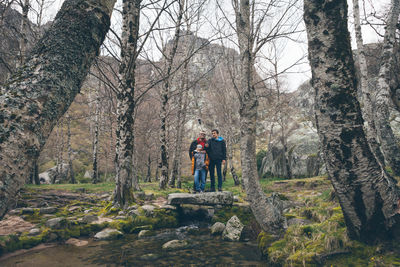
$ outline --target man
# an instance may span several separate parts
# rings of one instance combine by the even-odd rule
[[[192,161],[193,152],[196,150],[198,144],[201,144],[203,149],[207,149],[207,139],[205,138],[206,134],[204,131],[200,131],[199,136],[199,137],[192,142],[189,149],[189,156]]]
[[[226,164],[226,144],[224,139],[219,135],[219,131],[216,129],[212,129],[212,138],[206,143],[208,144],[207,151],[210,159],[209,168],[211,184],[211,191],[214,192],[215,190],[215,168],[217,169],[218,183],[218,191],[222,191],[222,181],[221,164]]]

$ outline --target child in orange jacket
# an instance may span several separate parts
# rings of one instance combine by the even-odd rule
[[[203,146],[200,144],[198,144],[196,149],[193,153],[192,162],[192,173],[194,176],[195,192],[193,193],[204,193],[206,174],[208,169],[209,163],[209,159],[207,153],[203,150]]]

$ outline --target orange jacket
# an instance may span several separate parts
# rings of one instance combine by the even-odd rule
[[[194,175],[195,169],[195,158],[196,157],[192,156],[192,164],[191,168],[192,172],[192,175]],[[206,152],[205,163],[207,172],[208,171],[209,161],[208,155]],[[193,151],[192,154],[193,156]]]

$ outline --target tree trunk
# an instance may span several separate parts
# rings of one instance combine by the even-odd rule
[[[392,237],[393,231],[398,230],[400,217],[399,210],[399,204],[400,194],[395,182],[380,166],[370,150],[363,129],[363,122],[359,103],[356,97],[356,90],[357,86],[350,42],[350,37],[347,27],[347,5],[345,0],[330,1],[304,0],[304,18],[308,34],[309,56],[312,73],[312,84],[316,92],[316,123],[329,176],[339,200],[344,215],[345,221],[350,238],[368,242]]]
[[[29,0],[24,0],[23,4],[21,5],[22,11],[22,17],[20,31],[21,35],[20,46],[20,64],[18,65],[22,66],[25,62],[26,56],[26,51],[28,43],[28,41],[27,34],[29,30],[28,21],[29,23],[28,14],[30,8],[30,4]]]
[[[168,181],[168,160],[167,137],[167,108],[169,100],[170,81],[170,77],[174,59],[176,54],[179,40],[180,36],[180,30],[184,9],[184,0],[179,0],[179,11],[175,26],[175,31],[172,48],[168,56],[167,61],[167,69],[165,74],[164,74],[166,78],[164,83],[162,92],[161,97],[161,111],[160,115],[161,123],[160,139],[161,145],[161,173],[159,185],[160,189],[165,189]]]
[[[99,179],[98,170],[98,151],[99,133],[99,129],[100,117],[99,119],[100,113],[100,105],[99,92],[100,88],[96,91],[95,108],[95,115],[94,128],[93,149],[93,159],[92,164],[93,162],[93,168],[92,183],[94,184],[98,183]]]
[[[33,163],[37,158],[54,126],[66,111],[79,91],[93,60],[97,55],[101,44],[109,28],[111,11],[113,10],[114,0],[71,0],[64,2],[51,27],[36,45],[23,69],[1,87],[0,102],[0,218],[4,216],[9,206],[28,175]]]
[[[133,118],[135,109],[134,89],[135,83],[135,79],[134,72],[136,67],[137,45],[139,30],[140,6],[141,0],[129,0],[123,2],[123,23],[121,41],[122,41],[121,56],[121,62],[119,71],[120,77],[120,86],[117,95],[117,104],[118,124],[116,132],[116,187],[114,193],[114,203],[123,207],[133,201],[132,184],[132,180],[134,175],[133,168],[134,124]]]
[[[71,119],[69,115],[67,118],[67,137],[68,155],[68,175],[67,177],[71,184],[75,184],[76,182],[73,169],[72,155],[71,136],[71,131],[70,129]]]
[[[240,79],[241,92],[240,115],[240,123],[241,139],[240,143],[242,168],[242,177],[247,196],[249,200],[252,211],[257,221],[264,230],[274,234],[279,234],[283,228],[284,224],[284,218],[279,210],[272,202],[268,200],[259,183],[257,170],[256,157],[256,133],[257,111],[258,103],[255,88],[253,85],[253,68],[254,58],[251,50],[253,41],[251,36],[250,13],[249,0],[240,0],[239,5],[236,11],[236,23],[240,55],[240,68],[241,72]]]
[[[151,162],[152,164],[151,158],[149,153],[147,163],[147,174],[145,180],[145,182],[151,182]]]
[[[36,159],[33,163],[32,169],[30,173],[30,183],[33,184],[40,185],[39,175],[38,170],[38,166],[37,161]]]
[[[391,73],[394,66],[394,57],[395,53],[394,50],[396,39],[395,41],[396,28],[400,11],[400,5],[399,0],[392,0],[384,38],[382,60],[378,78],[376,101],[376,121],[378,137],[381,144],[383,154],[385,159],[391,168],[394,174],[398,176],[400,175],[400,149],[398,145],[389,121],[389,106],[391,106],[390,89],[390,81],[392,77]]]
[[[374,103],[372,99],[371,89],[368,83],[368,69],[367,60],[365,54],[364,44],[361,31],[360,12],[360,8],[358,2],[360,0],[353,0],[354,29],[356,34],[357,50],[358,63],[360,71],[360,84],[362,95],[363,104],[363,108],[361,109],[363,117],[367,122],[367,125],[364,130],[367,136],[368,143],[373,153],[378,160],[380,164],[385,165],[385,161],[379,144],[375,137],[377,133],[375,122],[374,111]]]

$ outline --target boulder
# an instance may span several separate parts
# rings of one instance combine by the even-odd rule
[[[55,166],[39,174],[39,179],[41,184],[49,184],[53,183],[54,180],[56,184],[62,182],[67,181],[68,169],[68,164],[61,164],[60,167],[60,173],[57,172],[57,166]]]
[[[30,236],[35,236],[39,235],[41,231],[40,230],[39,228],[34,228],[30,230],[28,234]]]
[[[141,238],[153,235],[153,232],[150,230],[141,230],[138,234],[138,238]]]
[[[48,227],[54,229],[58,229],[62,228],[66,225],[67,221],[66,219],[61,217],[57,217],[57,218],[50,219],[44,224]]]
[[[188,244],[189,243],[185,240],[172,240],[167,242],[162,245],[162,249],[167,250],[171,250],[175,249],[182,248],[186,247]]]
[[[222,234],[225,229],[225,224],[224,224],[220,222],[216,222],[211,228],[211,234],[213,235],[217,235]]]
[[[295,225],[305,225],[310,224],[313,222],[307,219],[296,218],[292,218],[287,220],[287,224],[288,226]]]
[[[84,178],[92,178],[94,173],[93,170],[86,170],[84,174]]]
[[[226,226],[222,234],[222,238],[225,240],[232,241],[239,241],[240,239],[241,233],[243,229],[244,226],[243,225],[240,221],[238,217],[235,214],[226,224]]]
[[[115,229],[109,228],[107,228],[97,233],[96,234],[94,237],[95,239],[100,240],[107,240],[116,239],[122,236],[123,234],[119,231]]]
[[[168,194],[168,204],[171,205],[189,204],[214,206],[217,205],[233,205],[233,196],[232,192],[225,191],[223,192],[211,192],[200,194],[178,193]]]
[[[32,208],[22,208],[22,210],[21,214],[25,214],[23,215],[28,214],[32,214],[36,211]]]

